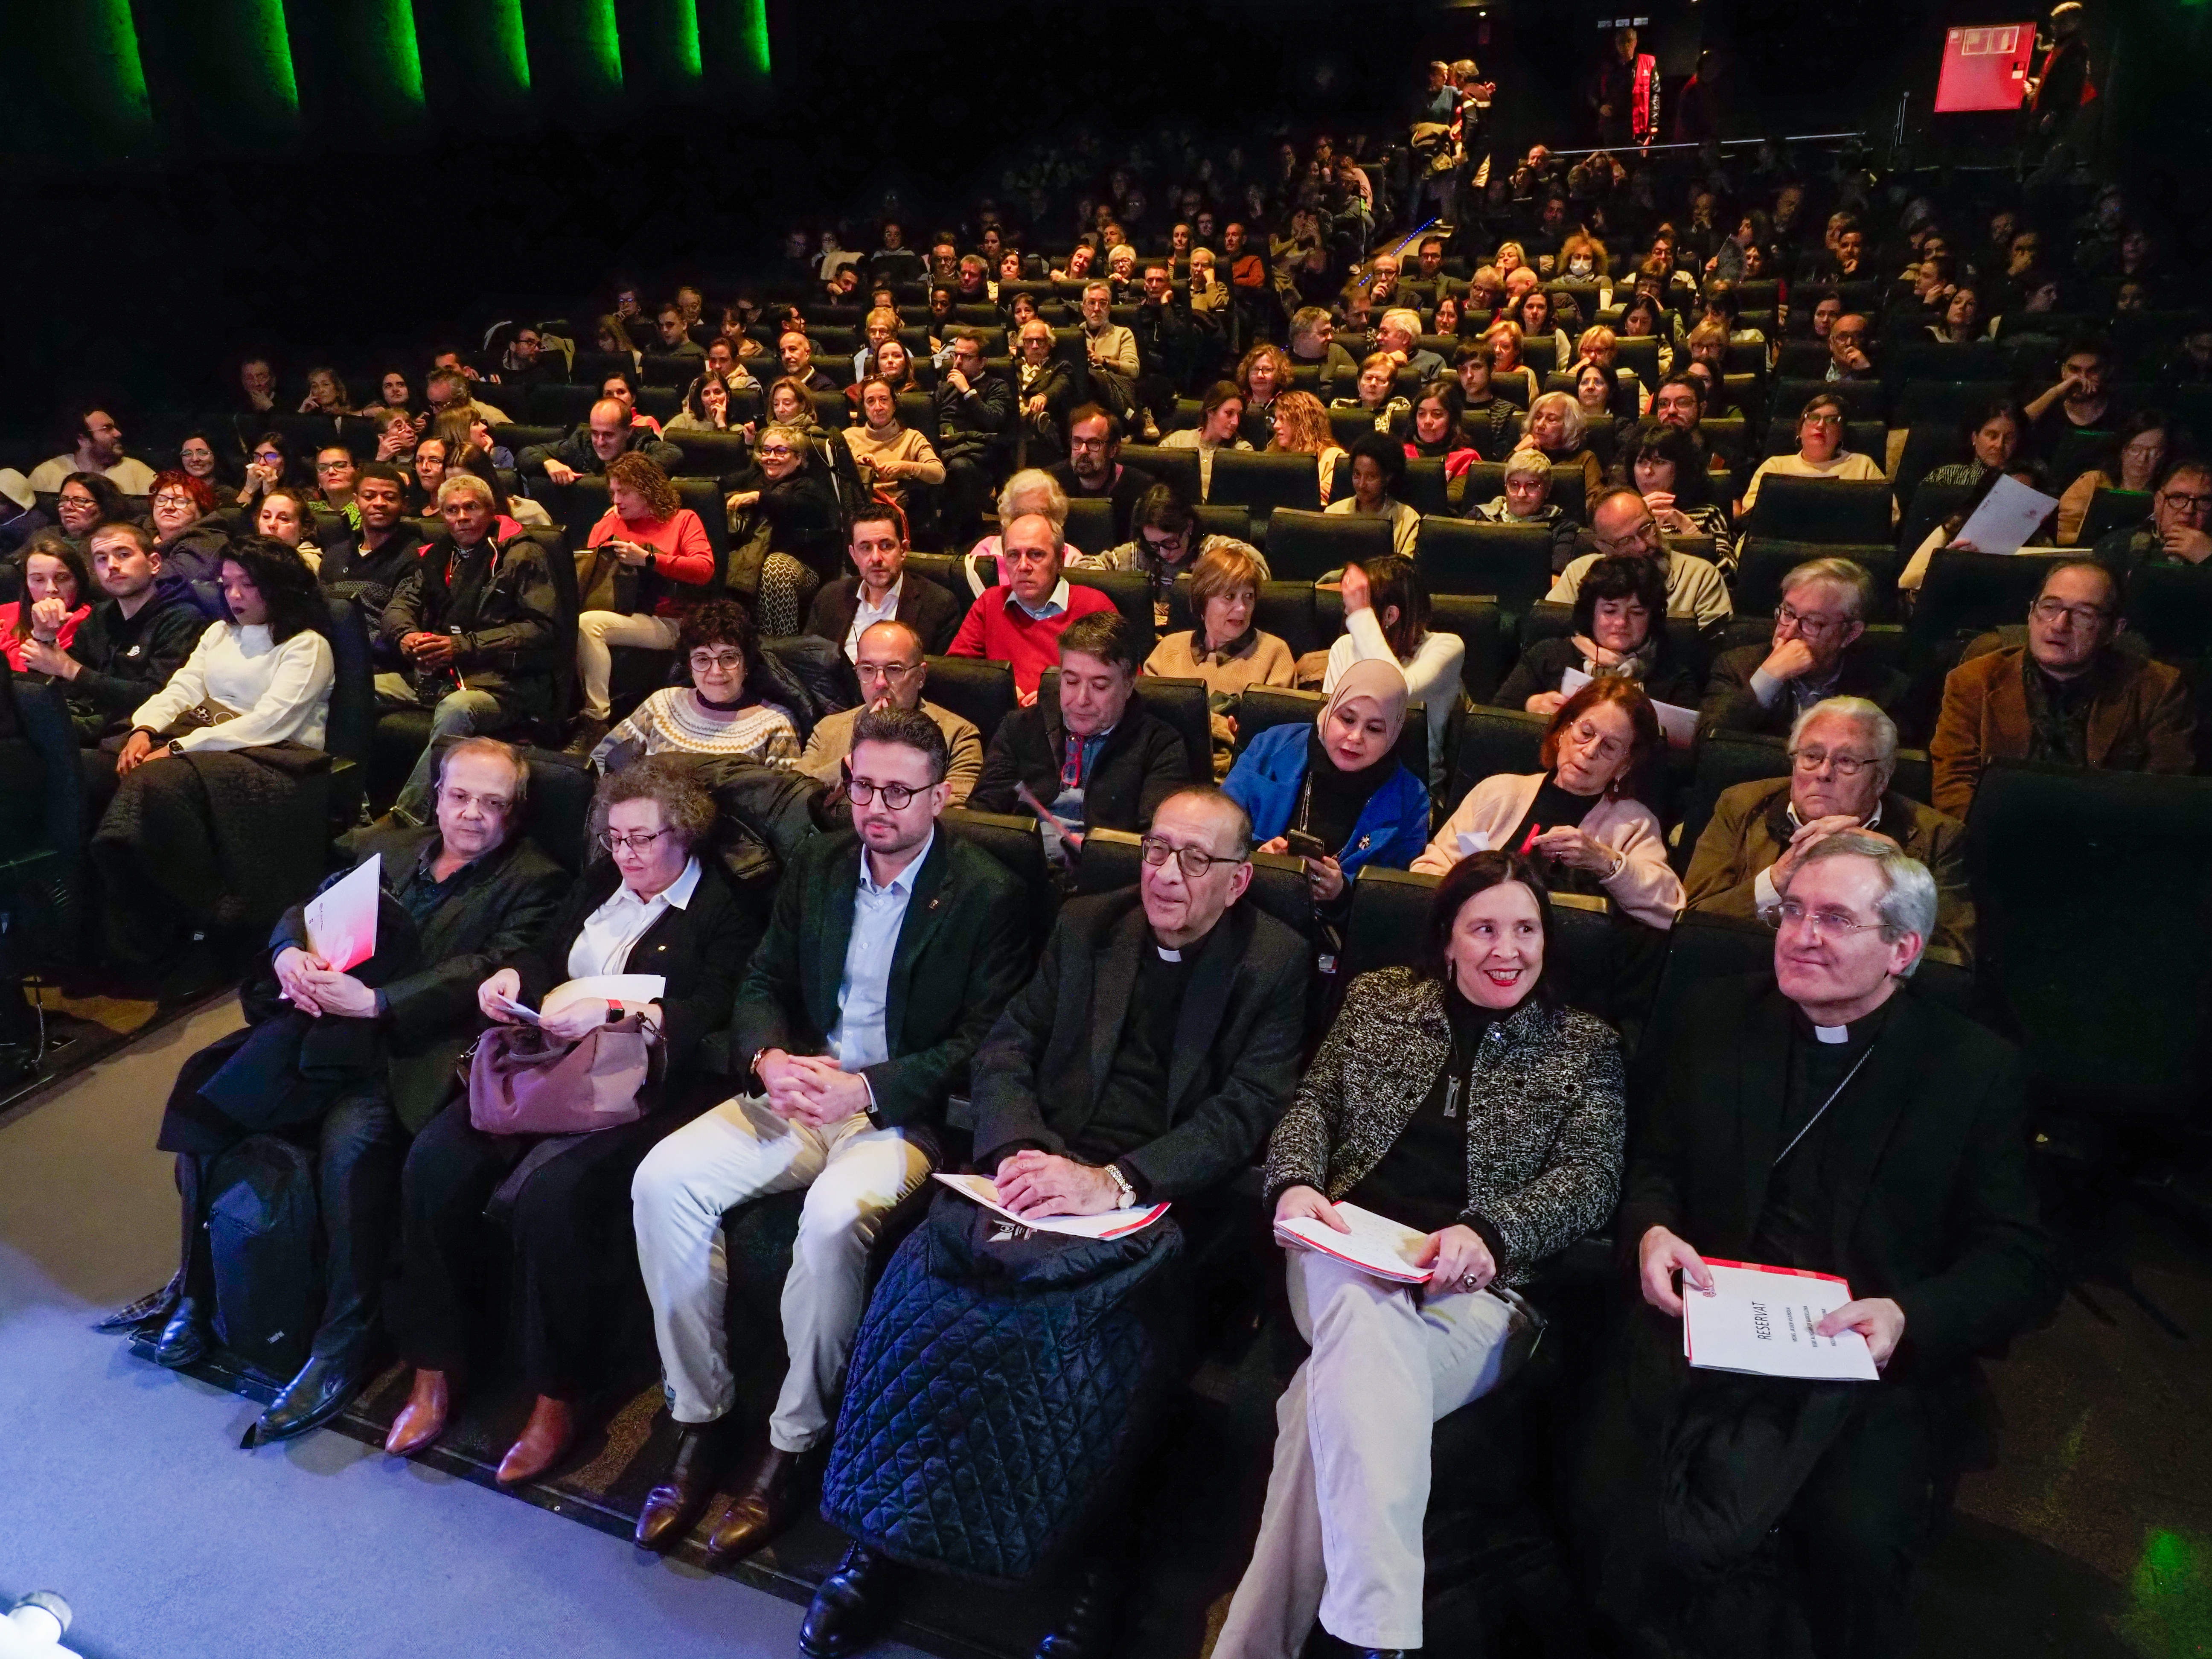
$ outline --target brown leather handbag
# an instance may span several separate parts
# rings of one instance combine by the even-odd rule
[[[481,1036],[469,1056],[468,1095],[471,1127],[490,1134],[575,1135],[634,1122],[644,1115],[640,1097],[648,1080],[652,1058],[642,1017],[634,1013],[569,1043],[532,1025],[496,1026]]]

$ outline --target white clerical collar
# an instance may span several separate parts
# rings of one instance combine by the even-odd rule
[[[1842,1045],[1849,1041],[1850,1033],[1849,1025],[1825,1026],[1815,1024],[1813,1028],[1817,1041],[1824,1044],[1833,1045]]]
[[[1155,948],[1160,959],[1164,962],[1179,963],[1182,959],[1182,951],[1174,949],[1156,944]]]

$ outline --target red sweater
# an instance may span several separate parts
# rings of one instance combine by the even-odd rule
[[[657,556],[651,573],[674,583],[702,587],[713,579],[714,558],[711,544],[698,514],[688,508],[679,508],[671,520],[635,524],[623,521],[611,507],[588,533],[586,546],[594,550],[611,539],[629,540],[653,549]],[[677,617],[700,596],[682,599],[665,590],[654,606],[654,615]]]
[[[1041,621],[1012,602],[1012,588],[1002,585],[988,589],[973,602],[947,653],[1000,661],[1010,665],[1018,695],[1026,702],[1034,698],[1044,671],[1059,664],[1059,636],[1073,620],[1084,615],[1115,610],[1114,603],[1102,590],[1070,582],[1066,610]]]

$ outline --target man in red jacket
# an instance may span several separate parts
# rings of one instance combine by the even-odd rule
[[[949,649],[949,654],[1000,660],[1011,665],[1021,703],[1034,702],[1042,672],[1058,663],[1060,635],[1078,616],[1115,609],[1112,601],[1097,588],[1069,583],[1063,576],[1064,547],[1060,527],[1041,514],[1018,516],[1002,530],[1001,584],[987,590],[971,606]]]

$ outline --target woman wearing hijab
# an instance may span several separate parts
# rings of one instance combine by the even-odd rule
[[[1428,789],[1395,756],[1409,699],[1406,678],[1395,663],[1377,659],[1355,662],[1338,678],[1313,726],[1278,725],[1254,736],[1222,787],[1250,816],[1261,852],[1287,853],[1293,832],[1321,844],[1322,853],[1304,859],[1310,891],[1323,917],[1347,908],[1353,878],[1366,864],[1403,869],[1419,851],[1427,835]]]
[[[1631,679],[1614,675],[1596,678],[1569,696],[1553,715],[1539,749],[1540,772],[1531,775],[1497,774],[1475,784],[1411,868],[1439,876],[1474,853],[1494,848],[1528,857],[1552,892],[1571,891],[1611,899],[1626,916],[1656,930],[1668,930],[1685,903],[1682,884],[1669,866],[1659,819],[1635,793],[1663,745],[1656,713],[1644,692]]]

